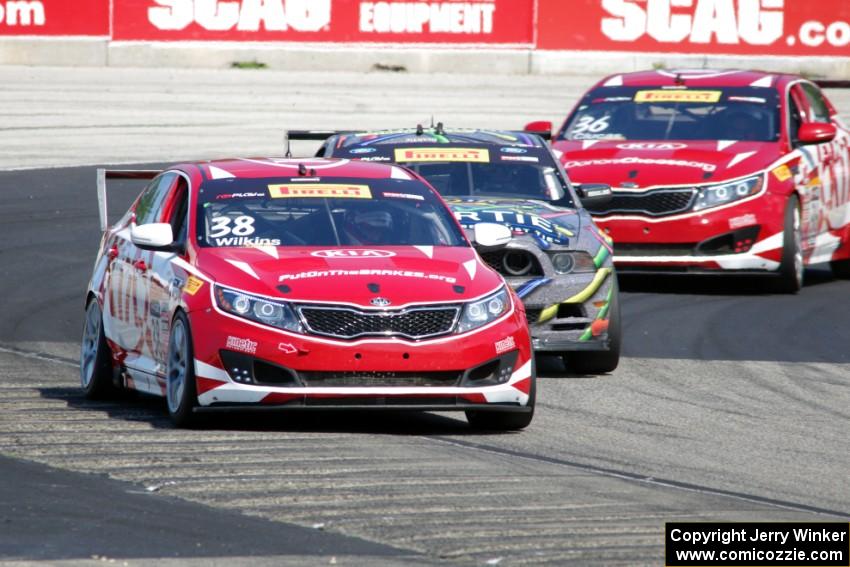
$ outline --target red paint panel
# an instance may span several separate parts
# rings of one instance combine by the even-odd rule
[[[65,0],[0,0],[0,37],[7,36],[109,36],[109,0],[76,0],[72,2]]]
[[[222,386],[227,383],[221,381],[200,377],[196,377],[196,384],[197,394],[200,395],[204,393],[214,389]]]
[[[519,44],[529,46],[533,43],[534,27],[534,3],[528,0],[397,0],[383,1],[361,0],[143,0],[114,0],[114,40],[189,40],[319,42],[430,44]]]
[[[850,3],[845,0],[821,0],[814,2],[790,0],[539,0],[538,48],[543,49],[759,55],[794,55],[798,56],[847,55],[850,50]]]
[[[531,379],[530,377],[519,381],[511,385],[514,388],[523,393],[527,395],[530,393],[531,383]]]

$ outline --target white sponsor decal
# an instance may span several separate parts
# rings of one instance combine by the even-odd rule
[[[493,20],[496,7],[495,2],[457,2],[435,1],[430,2],[364,1],[360,3],[360,15],[359,28],[361,32],[372,33],[440,33],[465,34],[491,34],[493,30]]]
[[[501,354],[508,351],[515,349],[516,345],[513,336],[510,336],[494,343],[495,349],[497,354]]]
[[[284,274],[279,277],[279,281],[284,281],[330,277],[367,276],[398,277],[442,281],[451,284],[456,283],[456,278],[437,274],[427,274],[419,271],[379,269],[361,269],[359,270],[327,270],[302,272],[294,274]]]
[[[328,258],[386,258],[396,256],[395,252],[384,250],[362,249],[333,249],[329,250],[323,250],[312,252],[310,256]]]
[[[508,161],[531,162],[535,162],[535,163],[539,162],[539,158],[532,156],[522,156],[508,155],[504,155],[499,157],[503,161]]]
[[[382,194],[384,197],[391,198],[409,199],[412,200],[424,201],[425,199],[423,196],[414,194],[399,193],[391,192],[384,192]]]
[[[153,0],[157,6],[148,8],[148,18],[151,24],[161,30],[182,30],[194,23],[209,31],[226,31],[234,29],[238,31],[285,31],[289,29],[304,32],[318,32],[329,26],[331,19],[331,0]]]
[[[687,145],[682,143],[663,143],[641,142],[633,142],[629,143],[618,144],[616,147],[620,149],[633,150],[668,150],[666,151],[672,150],[683,149],[687,147]]]
[[[784,0],[742,0],[738,2],[726,0],[602,0],[602,8],[611,16],[601,19],[601,32],[613,41],[631,42],[647,35],[659,42],[670,43],[690,42],[696,44],[731,44],[770,45],[782,36],[784,25]]]
[[[228,336],[226,342],[226,348],[232,349],[251,354],[255,354],[257,349],[258,343],[249,339],[236,337],[232,336]]]
[[[749,213],[737,217],[729,218],[729,225],[730,229],[735,229],[756,224],[757,222],[756,215]]]
[[[568,161],[563,165],[566,169],[590,166],[619,165],[628,165],[632,164],[641,165],[663,165],[685,167],[699,168],[707,172],[712,172],[716,170],[716,165],[702,162],[680,160],[668,159],[656,159],[631,157],[616,159],[600,159],[590,160]]]
[[[8,26],[44,26],[46,22],[44,3],[40,1],[28,0],[8,0],[5,2],[0,1],[0,24],[4,23]]]

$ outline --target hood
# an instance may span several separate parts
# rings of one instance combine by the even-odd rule
[[[621,187],[638,188],[671,185],[716,183],[758,172],[768,167],[781,156],[779,142],[723,141],[639,141],[605,140],[562,141],[555,142],[554,147],[564,153],[561,160],[568,172],[571,180],[577,183],[606,183],[615,188]]]
[[[517,198],[491,198],[445,197],[444,199],[453,211],[460,224],[465,228],[471,228],[480,221],[507,225],[517,234],[526,234],[533,238],[541,248],[549,248],[552,244],[573,248],[582,225],[577,209],[555,206],[543,201]]]
[[[378,297],[389,300],[388,308],[399,307],[407,303],[464,301],[490,292],[502,283],[500,276],[482,264],[471,247],[395,246],[353,248],[310,247],[204,248],[199,252],[198,266],[206,274],[213,276],[217,283],[253,293],[299,302],[329,302],[354,304],[365,307],[375,307],[369,302]]]

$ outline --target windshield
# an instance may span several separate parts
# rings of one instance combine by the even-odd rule
[[[442,196],[481,196],[532,199],[547,201],[558,201],[560,206],[573,206],[569,200],[562,200],[569,194],[563,179],[554,166],[546,166],[535,163],[506,162],[490,163],[441,162],[437,163],[404,164],[420,173]]]
[[[777,141],[780,133],[778,96],[774,89],[750,87],[729,88],[721,87],[686,88],[632,87],[599,87],[586,95],[559,135],[561,140],[728,140]]]
[[[199,193],[197,236],[200,245],[216,247],[261,246],[305,246],[406,245],[468,246],[457,224],[444,204],[421,181],[393,179],[355,179],[337,178],[325,180],[298,178],[268,179],[234,179],[209,180],[201,186]]]

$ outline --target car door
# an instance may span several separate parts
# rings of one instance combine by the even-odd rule
[[[113,249],[115,257],[112,261],[105,302],[104,317],[109,337],[118,348],[125,367],[130,370],[137,389],[147,391],[151,389],[150,378],[156,368],[153,362],[153,338],[150,318],[149,285],[149,269],[152,263],[153,252],[140,249],[131,242],[130,233],[133,224],[140,225],[158,221],[162,213],[162,207],[178,177],[176,173],[168,172],[155,177],[141,194],[132,208],[131,223],[116,234]]]
[[[807,261],[814,262],[828,260],[838,243],[838,238],[829,233],[846,223],[843,219],[847,201],[847,187],[850,182],[847,159],[847,134],[837,122],[835,112],[815,84],[800,81],[791,88],[791,96],[799,111],[799,123],[834,123],[839,133],[833,141],[798,147],[805,157],[800,166],[805,173],[803,186],[798,188],[804,195],[804,246],[807,250]]]

